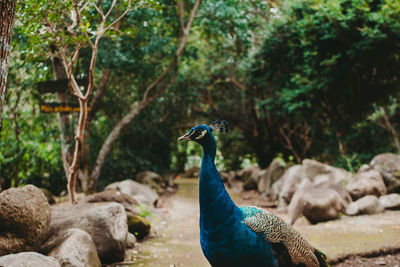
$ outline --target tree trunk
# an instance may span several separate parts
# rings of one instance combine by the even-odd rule
[[[181,27],[181,35],[178,42],[175,57],[164,71],[146,89],[141,101],[138,101],[133,104],[130,111],[117,124],[107,137],[102,146],[99,152],[93,169],[90,176],[90,188],[95,189],[102,167],[109,152],[110,152],[115,141],[119,136],[124,127],[130,123],[145,107],[159,97],[169,86],[173,79],[173,77],[166,81],[167,76],[177,65],[180,57],[185,47],[187,39],[189,35],[192,24],[199,8],[203,0],[196,0],[189,17],[185,25],[183,17],[184,13],[183,6],[183,1],[178,1],[177,4]]]
[[[71,146],[73,139],[69,114],[65,113],[57,113],[59,114],[58,118],[60,134],[61,146],[61,152],[63,166],[67,178],[69,174],[69,168],[72,161],[73,154],[72,153]],[[68,78],[65,72],[64,67],[60,58],[56,56],[56,57],[51,58],[54,76],[55,76],[56,80],[64,80]],[[68,96],[67,92],[57,92],[57,100],[61,103],[68,103]]]
[[[400,139],[399,135],[391,122],[384,107],[380,107],[380,110],[384,119],[385,125],[387,130],[389,130],[392,135],[394,141],[398,152],[400,152]]]
[[[15,10],[15,0],[0,0],[0,134],[2,129],[3,115],[2,117],[3,109],[3,102],[5,98],[6,92],[6,87],[8,71],[8,64],[9,56],[11,48],[11,41],[13,29],[13,25]]]
[[[88,110],[85,133],[85,140],[89,140],[91,135],[91,131],[92,121],[95,116],[97,112],[107,86],[109,80],[111,75],[111,70],[107,68],[102,71],[102,76],[98,85],[95,91],[96,92],[94,96],[93,100],[90,105],[90,110]],[[85,193],[90,193],[91,191],[95,191],[95,187],[91,181],[90,172],[90,148],[89,144],[85,143],[82,150],[81,166],[79,172],[78,178],[81,183],[82,191]]]

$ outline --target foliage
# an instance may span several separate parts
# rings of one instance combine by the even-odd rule
[[[17,53],[13,53],[11,65],[15,67],[10,69],[9,76],[9,90],[7,94],[4,127],[0,140],[0,184],[3,189],[20,184],[26,184],[31,183],[41,187],[49,189],[58,194],[65,188],[65,181],[60,154],[60,149],[59,135],[55,117],[53,117],[39,113],[39,104],[32,89],[32,85],[35,80],[42,78],[44,73],[34,71],[38,69],[43,69],[43,64],[23,64],[19,58]]]
[[[216,136],[221,153],[218,157],[218,167],[228,170],[240,168],[246,164],[257,162],[264,169],[275,156],[294,163],[294,151],[303,158],[310,157],[355,171],[379,152],[396,152],[395,139],[399,127],[398,102],[400,51],[400,2],[385,0],[324,0],[298,1],[228,0],[224,1],[204,1],[194,22],[188,42],[177,66],[173,71],[175,78],[163,95],[148,106],[128,125],[114,145],[106,161],[98,183],[98,190],[113,181],[132,178],[140,171],[151,170],[159,173],[180,172],[197,162],[195,156],[201,155],[201,148],[189,143],[177,144],[177,138],[197,123],[207,123],[216,119],[228,120],[231,131],[227,134]],[[33,183],[59,193],[65,186],[65,175],[62,170],[61,151],[57,114],[39,114],[38,104],[44,101],[57,101],[55,94],[39,94],[36,89],[36,82],[55,79],[49,55],[51,43],[70,44],[86,40],[85,32],[95,31],[99,21],[93,9],[86,10],[83,27],[77,36],[71,36],[61,25],[63,18],[70,17],[71,1],[29,1],[18,3],[13,41],[13,60],[10,64],[9,83],[3,133],[0,142],[0,177],[4,186]],[[91,134],[87,141],[90,147],[90,166],[94,165],[98,151],[109,133],[131,108],[134,101],[139,101],[147,86],[161,73],[174,57],[181,30],[175,1],[163,0],[158,2],[145,0],[145,5],[128,13],[115,30],[106,35],[99,46],[95,77],[98,82],[104,69],[111,69],[111,74],[107,89],[91,125]],[[90,48],[82,47],[76,66],[76,75],[83,78],[90,63]],[[59,29],[59,36],[50,36],[41,20],[44,15]],[[289,138],[293,145],[290,149],[281,131],[296,130]],[[302,154],[304,146],[302,140],[311,141],[310,147]],[[389,127],[380,108],[384,108],[390,123]],[[105,0],[103,4],[105,9],[113,1]],[[122,11],[122,7],[110,15],[117,16]],[[184,6],[190,6],[195,1],[187,0]],[[76,121],[76,115],[71,114],[68,119]],[[19,129],[17,138],[14,130]]]
[[[256,106],[259,113],[262,117],[272,116],[280,118],[282,122],[307,122],[312,128],[312,139],[318,142],[313,144],[311,154],[315,156],[329,155],[328,160],[334,160],[337,152],[345,153],[351,149],[352,143],[359,142],[361,136],[366,137],[356,123],[364,121],[373,108],[374,103],[385,103],[388,99],[399,87],[398,70],[400,66],[400,42],[400,25],[398,21],[400,14],[400,4],[392,1],[352,0],[343,0],[327,1],[315,0],[286,2],[279,15],[268,28],[266,40],[261,51],[257,56],[252,71],[252,83],[261,94],[257,97]],[[372,148],[369,143],[363,149]],[[343,149],[337,148],[343,144]],[[330,140],[336,140],[333,144]]]

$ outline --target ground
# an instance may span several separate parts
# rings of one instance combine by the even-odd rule
[[[400,211],[388,211],[382,214],[344,217],[339,220],[311,225],[303,218],[297,221],[294,227],[301,233],[316,247],[324,252],[329,258],[332,266],[344,267],[351,266],[381,266],[400,267]],[[125,266],[177,266],[198,267],[209,266],[201,251],[199,240],[199,232],[198,219],[199,215],[198,196],[198,179],[178,179],[179,191],[175,195],[161,197],[159,210],[153,212],[152,218],[154,229],[154,237],[140,243],[132,250],[128,250]],[[269,210],[287,220],[287,214],[278,212],[274,209],[269,201],[254,193],[249,192],[241,195],[233,190],[228,191],[237,205],[246,205],[261,206]]]

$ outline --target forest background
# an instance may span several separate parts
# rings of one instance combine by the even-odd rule
[[[87,100],[89,108],[78,173],[79,188],[87,192],[101,189],[111,182],[134,177],[139,171],[150,170],[162,174],[179,173],[191,166],[199,164],[200,148],[190,143],[178,144],[177,138],[197,123],[207,123],[216,119],[226,119],[230,125],[231,133],[218,137],[219,148],[218,165],[221,170],[237,170],[249,164],[257,164],[264,169],[276,157],[295,164],[308,157],[353,171],[381,152],[400,152],[399,121],[400,51],[400,2],[387,0],[323,0],[291,1],[232,0],[218,1],[171,0],[119,1],[109,16],[111,21],[128,12],[106,32],[98,44],[95,67],[90,77],[93,48],[86,43],[85,33],[95,34],[102,21],[98,8],[109,10],[117,1],[108,0],[86,5],[76,35],[68,34],[66,23],[74,23],[73,1],[28,0],[23,2],[17,1],[12,44],[0,142],[0,189],[31,183],[58,194],[66,189],[68,170],[65,162],[71,161],[74,148],[74,135],[79,113],[42,113],[39,105],[47,103],[65,103],[78,106],[77,98],[70,93],[67,80],[71,74],[84,86],[93,81],[93,96]],[[61,50],[72,52],[78,46],[79,54],[68,75],[63,68]],[[146,99],[148,90],[156,81],[154,94]],[[201,3],[191,24],[191,12]],[[141,102],[151,100],[142,107]]]

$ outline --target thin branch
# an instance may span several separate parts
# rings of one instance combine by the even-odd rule
[[[179,42],[175,58],[168,66],[162,74],[151,84],[146,89],[144,94],[143,97],[144,100],[148,98],[151,91],[154,88],[161,82],[163,81],[166,76],[175,66],[178,62],[178,59],[182,53],[187,40],[188,35],[195,16],[202,0],[197,0],[191,12],[191,14],[185,29],[184,28],[183,34],[180,39]]]
[[[143,3],[142,2],[137,5],[133,8],[129,7],[131,6],[131,0],[129,0],[127,9],[116,19],[108,26],[106,27],[104,31],[108,31],[110,29],[117,23],[129,12],[135,10],[143,5]]]
[[[99,7],[93,2],[92,1],[88,1],[88,3],[90,3],[96,10],[101,16],[104,21],[104,15],[103,10]]]
[[[184,2],[183,0],[179,0],[178,5],[178,13],[181,29],[182,33],[183,32],[185,31],[184,18]]]
[[[183,37],[182,35],[181,41],[176,52],[176,56],[179,57],[183,51],[186,41],[187,38],[196,14],[200,5],[202,1],[203,0],[196,0],[195,4],[191,12],[189,19],[183,32]]]
[[[109,10],[108,11],[105,16],[105,20],[107,20],[113,9],[117,2],[117,0],[113,0],[112,4]],[[129,10],[131,2],[131,0],[129,0],[128,4],[128,8],[125,10]]]
[[[236,86],[243,91],[246,91],[246,87],[244,86],[233,77],[228,77],[227,80],[229,82],[231,82]]]
[[[78,2],[75,0],[73,1],[74,5],[74,7],[76,14],[79,27],[81,25],[83,25],[83,19],[82,21],[81,11],[83,11],[83,8],[82,10],[78,8]],[[91,40],[92,37],[93,39],[93,35],[91,38],[88,34],[87,31],[83,31],[84,36],[85,36],[90,47],[93,49],[94,46]]]
[[[110,77],[111,71],[109,68],[102,70],[102,76],[99,82],[99,84],[96,90],[96,94],[94,96],[93,100],[90,105],[90,109],[88,112],[88,122],[91,121],[98,109],[101,100],[107,87],[107,83],[108,83]]]

